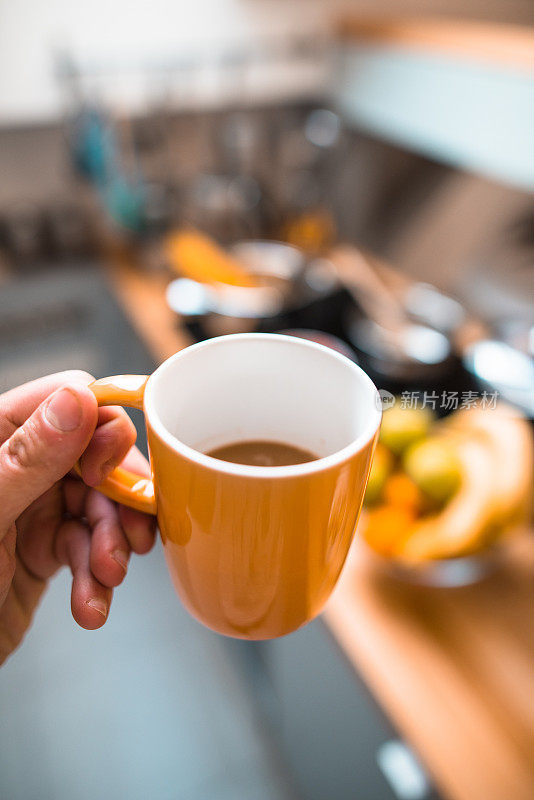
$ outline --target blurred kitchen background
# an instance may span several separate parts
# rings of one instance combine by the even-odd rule
[[[477,521],[489,505],[479,495],[459,548],[424,551],[433,568],[421,574],[388,568],[395,559],[391,537],[404,518],[391,499],[394,491],[419,492],[416,467],[402,460],[398,436],[384,437],[382,457],[395,481],[379,486],[366,537],[381,564],[357,547],[324,617],[284,640],[257,644],[225,640],[200,627],[181,608],[171,588],[160,549],[132,564],[127,582],[116,593],[108,625],[93,634],[78,629],[70,617],[68,576],[55,579],[25,643],[0,672],[0,797],[9,800],[344,800],[525,799],[534,797],[534,551],[527,516],[516,514],[532,496],[531,422],[534,417],[534,7],[529,0],[377,0],[207,0],[168,2],[22,0],[0,3],[0,392],[40,375],[74,367],[98,375],[148,372],[178,349],[198,339],[240,330],[291,331],[344,351],[370,373],[385,397],[422,405],[435,394],[432,419],[416,417],[424,439],[442,422],[467,440],[475,429],[489,440],[487,462],[501,467],[497,488],[508,480],[506,516]],[[500,435],[450,414],[497,398],[515,408],[517,417],[491,423]],[[470,483],[466,463],[458,463],[461,487],[433,498],[443,516]],[[495,555],[495,540],[519,526],[508,553]],[[458,534],[464,516],[439,517]],[[142,418],[133,416],[145,448]]]

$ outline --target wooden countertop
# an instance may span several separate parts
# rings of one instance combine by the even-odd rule
[[[118,300],[123,307],[136,331],[157,363],[164,361],[176,352],[193,343],[186,331],[180,328],[176,322],[176,316],[167,305],[165,298],[165,291],[170,279],[159,273],[145,273],[131,266],[126,258],[115,257],[107,263],[106,273]]]
[[[526,533],[511,546],[503,568],[477,585],[453,589],[432,589],[401,583],[381,571],[357,541],[326,611],[326,619],[336,639],[409,742],[416,748],[444,796],[456,800],[533,800],[534,791],[534,538]]]
[[[400,583],[379,571],[357,541],[325,613],[326,622],[351,663],[362,674],[403,735],[416,748],[444,796],[453,800],[532,800],[534,796],[534,538],[526,532],[511,545],[503,568],[478,585],[452,590],[428,589]],[[164,303],[165,277],[137,272],[124,264],[109,266],[108,273],[119,300],[156,360],[160,362],[189,343],[188,336],[175,325],[175,318]]]
[[[416,18],[383,16],[379,17],[347,15],[340,20],[338,27],[339,39],[348,42],[376,43],[382,45],[436,53],[497,66],[506,66],[530,72],[534,71],[534,27],[446,18]]]

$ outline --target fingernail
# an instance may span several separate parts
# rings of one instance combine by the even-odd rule
[[[75,430],[79,427],[82,420],[82,408],[79,400],[75,393],[68,388],[62,388],[55,392],[52,396],[46,408],[45,413],[46,418],[51,425],[61,432],[70,432]]]
[[[119,565],[125,572],[127,571],[128,561],[128,554],[121,550],[117,549],[112,552],[111,556]]]
[[[96,598],[92,598],[85,603],[93,609],[100,613],[103,617],[107,617],[108,609],[107,604],[102,600]]]

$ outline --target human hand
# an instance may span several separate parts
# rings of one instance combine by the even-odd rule
[[[118,407],[98,408],[94,395],[87,386],[94,378],[85,372],[71,371],[48,376],[18,387],[0,396],[0,665],[18,645],[30,624],[35,609],[49,579],[65,564],[72,572],[71,610],[74,618],[83,628],[96,629],[105,624],[109,611],[113,589],[124,580],[131,551],[141,554],[151,550],[155,535],[155,518],[116,504],[94,489],[119,463],[144,476],[150,475],[147,461],[133,445],[136,437],[135,428],[126,413]],[[80,458],[81,479],[71,469]]]

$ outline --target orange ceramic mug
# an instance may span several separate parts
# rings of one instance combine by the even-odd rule
[[[91,385],[100,405],[116,404],[145,409],[153,480],[142,479],[118,467],[99,489],[121,503],[157,515],[167,562],[177,592],[192,615],[216,632],[245,639],[266,639],[290,633],[316,616],[333,590],[351,544],[364,495],[381,417],[376,389],[366,374],[347,358],[320,345],[297,338],[266,334],[240,334],[215,338],[184,349],[163,363],[151,376],[119,376],[98,380]],[[319,460],[293,466],[262,467],[228,463],[205,455],[205,451],[242,440],[269,440],[285,442],[315,452]]]

